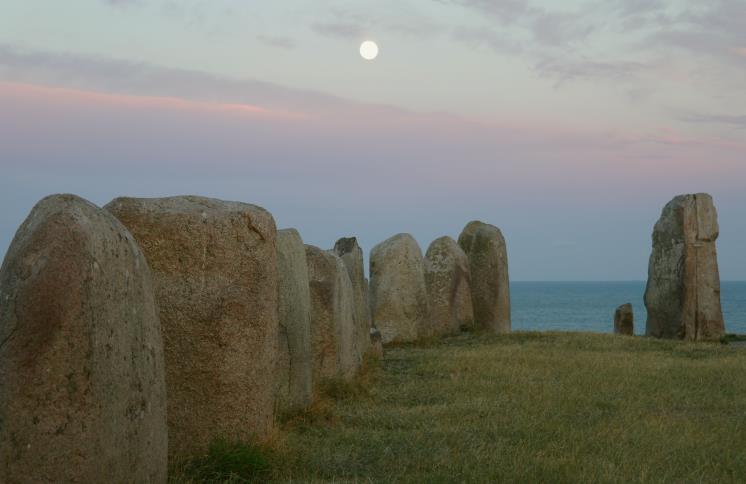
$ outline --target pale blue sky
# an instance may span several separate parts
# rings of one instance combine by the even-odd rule
[[[664,203],[680,192],[712,192],[721,214],[721,271],[725,279],[746,279],[746,225],[742,217],[746,194],[746,0],[684,1],[377,0],[357,1],[307,0],[240,1],[236,0],[5,0],[0,8],[0,207],[0,254],[34,201],[51,192],[76,192],[101,204],[121,194],[154,196],[193,193],[253,202],[272,210],[280,226],[297,226],[308,242],[328,247],[341,235],[359,235],[366,249],[396,232],[411,231],[425,250],[429,242],[443,233],[456,237],[467,220],[480,217],[501,227],[508,238],[514,279],[644,279],[652,227]],[[378,41],[382,53],[374,62],[363,62],[356,50],[363,39]],[[266,110],[263,116],[237,116],[235,111],[246,104]]]

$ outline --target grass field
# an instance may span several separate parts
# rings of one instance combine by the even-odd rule
[[[368,369],[356,385],[329,385],[325,398],[310,412],[287,421],[273,444],[267,470],[259,480],[289,481],[386,482],[746,482],[746,348],[714,344],[697,344],[595,334],[547,333],[516,333],[505,336],[464,335],[426,344],[388,348],[383,362]]]

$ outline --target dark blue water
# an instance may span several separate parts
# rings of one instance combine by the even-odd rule
[[[639,282],[511,282],[512,326],[514,330],[612,332],[613,328],[613,318],[616,307],[627,302],[633,304],[635,319],[635,333],[644,335],[646,314],[643,298],[646,282]],[[746,334],[746,281],[723,281],[721,285],[721,301],[727,332]]]

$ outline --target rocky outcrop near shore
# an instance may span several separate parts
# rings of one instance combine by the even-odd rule
[[[334,252],[343,262],[347,270],[352,286],[353,293],[356,352],[359,359],[371,350],[370,332],[371,322],[369,307],[367,283],[364,271],[363,251],[359,246],[355,237],[340,238],[334,245]]]
[[[414,238],[408,234],[398,234],[377,245],[372,249],[370,257],[370,301],[373,324],[381,332],[383,343],[416,341],[421,335],[428,333],[429,320],[428,299],[424,276],[424,263],[421,250]]]
[[[488,329],[498,333],[507,333],[511,331],[511,310],[508,265],[507,247],[503,235],[497,227],[478,221],[472,221],[466,225],[458,239],[458,243],[469,258],[471,279],[471,288],[475,327],[483,329]]]
[[[74,195],[52,195],[39,202],[17,232],[0,271],[0,483],[45,482],[166,483],[167,476],[166,392],[162,338],[148,263],[129,231],[109,213]]]
[[[297,411],[308,407],[312,402],[311,314],[311,303],[309,287],[308,267],[306,261],[305,247],[298,231],[294,229],[278,230],[277,239],[278,299],[279,328],[276,373],[276,397],[280,411]]]
[[[356,352],[356,343],[353,289],[346,267],[340,258],[333,254],[314,246],[306,245],[306,261],[307,259],[311,302],[311,332],[313,367],[313,380],[316,387],[325,379],[334,378],[351,378],[359,366],[359,358]]]
[[[717,260],[716,241],[719,235],[719,229],[716,210],[710,195],[702,193],[677,196],[665,206],[653,232],[653,247],[649,262],[648,282],[645,294],[645,303],[648,315],[645,334],[656,337],[703,341],[720,339],[725,333],[724,323],[720,301],[720,280]]]
[[[166,379],[168,395],[169,454],[175,461],[205,450],[214,438],[246,441],[267,436],[273,426],[274,392],[274,376],[279,326],[275,223],[271,214],[258,206],[192,196],[156,199],[118,198],[106,206],[132,233],[145,254],[153,272],[156,299],[159,306],[166,355]]]
[[[429,327],[431,336],[454,334],[472,325],[474,320],[470,282],[469,259],[456,242],[450,237],[445,236],[437,239],[430,244],[424,260],[424,270],[430,313],[430,322]]]
[[[622,335],[634,335],[634,320],[633,307],[629,302],[620,306],[615,310],[614,319],[614,333]]]

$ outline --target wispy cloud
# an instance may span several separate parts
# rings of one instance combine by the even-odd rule
[[[713,114],[690,113],[680,116],[680,119],[686,122],[693,123],[701,123],[726,125],[742,129],[746,129],[746,115],[735,115]]]
[[[295,48],[297,44],[295,40],[291,38],[282,36],[266,35],[257,35],[256,39],[268,46],[289,50],[291,50]]]
[[[614,61],[610,62],[585,59],[574,61],[547,58],[537,63],[535,69],[540,75],[556,79],[558,83],[580,79],[599,79],[615,81],[628,80],[651,67],[646,63],[627,61]]]
[[[103,2],[104,3],[113,6],[119,7],[124,6],[137,5],[142,4],[142,0],[102,0]]]

